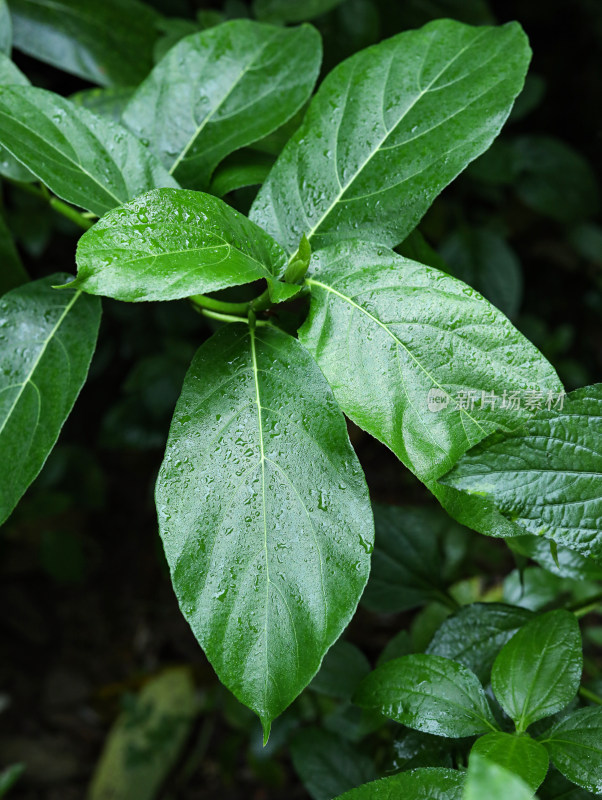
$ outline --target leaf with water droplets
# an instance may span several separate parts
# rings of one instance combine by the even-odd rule
[[[572,782],[598,795],[602,792],[602,707],[589,707],[577,710],[557,723],[547,735],[541,737],[540,741],[546,748],[556,768]]]
[[[0,524],[6,520],[29,485],[38,474],[51,450],[86,378],[96,341],[100,319],[100,300],[67,289],[57,292],[51,285],[65,281],[68,275],[57,274],[18,287],[0,298]]]
[[[159,526],[176,593],[183,612],[222,682],[260,717],[267,735],[271,721],[292,702],[317,672],[325,653],[349,623],[367,579],[373,535],[372,513],[363,474],[349,442],[344,419],[323,376],[306,350],[293,337],[268,326],[253,331],[232,325],[221,330],[199,349],[188,373],[174,416],[156,491]]]
[[[280,246],[260,228],[218,198],[200,192],[178,189],[158,189],[145,194],[107,214],[79,239],[76,257],[79,273],[73,284],[89,293],[103,295],[126,301],[171,300],[252,282],[263,278],[267,280],[275,302],[284,300],[300,291],[300,286],[275,281],[274,276],[286,262],[286,255]]]
[[[176,181],[165,171],[156,158],[129,132],[112,121],[100,117],[51,92],[30,86],[0,87],[0,144],[60,198],[101,216],[107,211],[156,186],[177,187]]]
[[[352,699],[360,707],[378,711],[387,717],[415,730],[440,736],[459,738],[482,734],[497,730],[497,726],[483,689],[476,676],[466,667],[454,661],[436,655],[412,654],[384,663],[363,680]]]
[[[548,755],[543,745],[528,736],[523,736],[502,732],[496,732],[477,739],[471,751],[471,759],[476,754],[520,777],[529,787],[533,791],[537,790],[545,778],[548,771],[549,763]]]
[[[439,768],[419,768],[367,783],[338,796],[335,800],[402,800],[457,800],[461,800],[464,781],[464,774],[458,770]]]
[[[309,25],[293,28],[282,28],[242,19],[227,22],[184,38],[168,52],[137,90],[124,112],[123,121],[138,137],[149,142],[164,166],[186,188],[207,189],[214,169],[227,155],[268,135],[285,123],[308,99],[318,75],[321,58],[321,46],[319,33]]]
[[[301,127],[286,146],[256,200],[250,216],[276,238],[292,254],[304,232],[315,250],[335,241],[358,237],[392,246],[400,243],[411,232],[437,195],[467,164],[487,149],[501,129],[523,84],[530,57],[528,42],[518,22],[498,27],[472,27],[450,20],[436,20],[416,31],[407,31],[363,50],[337,66],[324,80],[310,106]]]
[[[463,492],[466,498],[476,493],[492,502],[524,532],[545,537],[602,562],[602,383],[573,391],[567,395],[540,398],[538,413],[516,432],[495,434],[464,455],[452,471],[443,478],[441,482]]]
[[[515,429],[530,413],[509,400],[510,396],[520,397],[531,391],[561,391],[561,385],[551,365],[498,310],[466,284],[435,269],[410,261],[383,247],[355,241],[342,243],[315,253],[307,280],[312,294],[310,316],[299,332],[300,339],[316,358],[346,416],[388,446],[431,490],[459,521],[487,534],[516,535],[520,530],[487,508],[483,512],[475,503],[455,503],[454,490],[435,483],[465,451],[496,429]]]

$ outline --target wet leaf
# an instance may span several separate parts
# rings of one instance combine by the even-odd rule
[[[535,796],[526,783],[522,779],[503,767],[475,753],[470,758],[468,772],[466,778],[466,784],[462,800],[510,800],[530,800]]]
[[[574,712],[555,725],[549,733],[541,739],[557,769],[571,781],[581,787],[597,794],[602,793],[602,707],[587,707]]]
[[[328,649],[350,621],[366,582],[373,539],[371,511],[363,474],[349,443],[344,419],[324,378],[307,352],[295,339],[269,326],[250,333],[245,327],[229,326],[219,332],[200,348],[189,370],[175,414],[156,492],[160,530],[180,607],[222,682],[261,718],[266,736],[272,720],[286,708],[315,675]]]
[[[99,215],[156,186],[178,186],[152,155],[133,135],[110,120],[101,118],[53,93],[33,87],[1,88],[0,89],[0,143],[55,193],[64,200]]]
[[[65,281],[68,275],[56,274],[15,288],[0,298],[0,524],[6,520],[29,485],[38,474],[54,445],[86,378],[96,341],[100,319],[100,305],[99,300],[68,289],[54,290],[51,285]]]
[[[150,143],[165,168],[186,188],[206,189],[216,166],[230,153],[268,135],[286,122],[308,99],[318,74],[321,58],[320,35],[310,25],[291,29],[266,25],[246,20],[235,20],[186,37],[170,50],[136,91],[123,116],[124,123],[141,139]]]
[[[477,735],[497,730],[497,726],[482,687],[474,673],[459,663],[436,655],[412,654],[384,663],[363,680],[352,699],[361,707],[377,710],[385,716],[415,730],[446,737],[459,738]]]
[[[336,67],[322,83],[298,131],[284,149],[252,208],[251,217],[281,242],[289,253],[293,253],[303,232],[315,250],[342,239],[359,238],[393,246],[404,240],[442,189],[491,144],[509,114],[514,99],[521,89],[531,53],[525,36],[517,22],[499,27],[470,27],[451,20],[437,20],[416,31],[406,31],[358,53]]]
[[[405,800],[461,800],[464,777],[459,771],[455,770],[439,768],[424,768],[400,773],[393,776],[368,783],[339,796],[336,800],[397,800],[401,798]]]
[[[471,759],[476,754],[520,777],[531,790],[536,791],[546,776],[549,764],[549,759],[545,748],[538,742],[528,736],[519,736],[507,733],[498,732],[489,734],[476,740],[471,752]]]

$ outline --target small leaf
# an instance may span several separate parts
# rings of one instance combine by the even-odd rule
[[[537,790],[546,776],[549,764],[548,755],[543,745],[527,736],[519,736],[506,733],[496,732],[477,739],[471,751],[471,760],[476,754],[520,777],[533,791]]]
[[[435,20],[421,29],[404,32],[360,52],[338,65],[323,81],[299,129],[286,146],[253,205],[251,217],[278,240],[291,255],[304,232],[315,250],[342,239],[359,238],[393,246],[399,244],[414,228],[440,191],[479,154],[486,150],[500,130],[522,86],[530,55],[527,39],[517,22],[500,27],[470,27],[451,20]]]
[[[361,707],[377,710],[384,715],[413,729],[441,736],[459,738],[488,733],[497,728],[482,687],[474,673],[459,663],[435,655],[413,654],[384,663],[362,681],[353,699]]]
[[[467,531],[456,524],[439,508],[406,508],[375,504],[373,508],[375,519],[375,550],[372,560],[371,575],[362,599],[362,605],[371,610],[382,613],[395,613],[426,604],[433,600],[440,600],[448,585],[450,578],[445,560],[445,543],[467,535]]]
[[[299,332],[300,339],[315,357],[345,414],[392,450],[427,485],[445,472],[466,450],[497,428],[514,429],[530,414],[525,408],[503,402],[504,394],[562,389],[553,368],[507,319],[475,291],[449,275],[408,260],[387,249],[358,241],[342,243],[314,254],[307,282],[312,292],[311,314]],[[442,496],[439,486],[428,487]]]
[[[138,696],[130,699],[129,707],[120,715],[110,733],[93,777],[88,796],[89,800],[105,800],[110,797],[119,800],[149,800],[156,797],[167,776],[182,755],[188,738],[191,734],[198,708],[193,681],[188,670],[184,668],[172,668],[155,677],[144,686]]]
[[[233,153],[228,157],[217,167],[210,185],[209,193],[221,197],[231,192],[244,187],[259,185],[263,183],[269,173],[274,161],[272,156],[247,149],[244,149]]]
[[[372,759],[358,748],[333,733],[317,728],[307,728],[298,732],[293,738],[290,746],[293,765],[308,793],[315,800],[330,800],[344,792],[376,778],[378,774]]]
[[[342,700],[350,700],[358,684],[370,671],[370,663],[362,651],[350,642],[339,639],[327,653],[318,672],[308,687],[319,693]]]
[[[456,770],[439,768],[420,768],[371,782],[345,793],[335,800],[402,800],[458,800],[462,800],[463,774]]]
[[[158,34],[156,24],[160,17],[148,4],[131,0],[103,0],[97,4],[78,0],[55,0],[51,3],[41,0],[9,0],[14,24],[14,46],[33,57],[92,82],[106,86],[139,83],[152,66],[152,50]]]
[[[123,121],[139,138],[148,141],[165,168],[186,188],[206,189],[215,168],[227,155],[273,132],[288,120],[308,99],[318,75],[321,57],[320,36],[310,25],[292,29],[269,26],[248,20],[234,20],[186,37],[171,49],[139,87],[124,112]]]
[[[546,737],[541,739],[557,769],[571,781],[581,787],[597,794],[602,793],[602,707],[587,707],[574,712],[555,725]]]
[[[305,349],[292,337],[270,326],[250,331],[234,324],[221,330],[199,349],[188,372],[174,418],[156,492],[160,530],[180,607],[222,682],[260,716],[267,736],[271,721],[292,702],[318,671],[324,655],[350,621],[367,580],[373,537],[371,510],[363,474],[349,442],[345,422],[325,379]]]
[[[147,193],[107,214],[80,238],[76,255],[78,274],[74,284],[88,293],[105,295],[126,301],[171,300],[247,283],[264,278],[287,295],[299,289],[274,282],[273,276],[287,260],[282,248],[267,234],[244,216],[219,199],[203,193],[176,189],[158,189]]]
[[[579,626],[573,614],[563,610],[555,610],[537,617],[522,627],[502,649],[497,657],[492,670],[492,687],[498,701],[516,724],[517,730],[524,731],[534,722],[562,710],[576,695],[581,678],[583,663]]]
[[[597,384],[554,399],[547,411],[545,399],[541,410],[522,427],[514,432],[494,434],[465,455],[440,482],[471,494],[476,493],[495,503],[503,515],[510,518],[530,534],[547,537],[588,557],[602,560],[602,537],[599,532],[602,515],[602,429],[599,423],[602,418],[602,384]]]
[[[29,169],[59,197],[99,215],[156,186],[177,186],[176,182],[163,169],[155,158],[133,135],[108,119],[103,119],[51,92],[32,87],[1,87],[0,92],[0,142],[15,158]]]
[[[535,795],[523,780],[498,764],[490,761],[477,753],[470,757],[468,773],[466,779],[466,784],[462,800],[522,800],[531,800]]]
[[[521,626],[531,619],[531,613],[524,609],[496,603],[475,603],[462,607],[452,616],[443,621],[430,643],[426,652],[456,661],[471,669],[484,684],[489,682],[492,665],[501,648]]]
[[[55,291],[52,286],[69,276],[57,274],[18,287],[0,298],[0,524],[6,520],[29,485],[38,474],[52,448],[85,380],[96,342],[100,319],[100,304],[98,300],[70,290]]]

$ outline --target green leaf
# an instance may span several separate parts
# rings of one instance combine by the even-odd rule
[[[51,4],[45,0],[10,0],[14,31],[14,46],[28,55],[102,86],[138,84],[152,67],[152,50],[158,34],[155,26],[160,17],[148,4],[130,0],[104,0],[96,3],[79,0],[54,0]]]
[[[530,534],[544,536],[598,561],[602,560],[602,537],[599,532],[602,515],[602,432],[598,421],[602,418],[602,383],[575,391],[551,403],[548,411],[545,398],[541,410],[521,428],[511,433],[493,435],[465,455],[441,482],[471,494],[475,493],[495,503],[503,515],[511,519]]]
[[[330,800],[344,792],[376,778],[378,774],[371,758],[353,745],[336,735],[316,727],[302,729],[293,737],[290,747],[293,765],[308,793],[315,800]]]
[[[538,793],[538,797],[542,800],[596,800],[596,796],[577,786],[567,780],[561,773],[554,769],[551,769],[546,780]]]
[[[451,20],[435,20],[419,30],[404,32],[358,53],[335,68],[322,83],[297,134],[288,143],[257,198],[250,215],[292,254],[304,232],[315,250],[342,239],[359,238],[393,246],[404,240],[442,189],[491,144],[509,114],[514,99],[521,89],[531,53],[525,35],[517,22],[496,28],[486,27],[473,28]]]
[[[6,54],[0,51],[0,85],[29,85],[29,81],[25,75],[19,69]]]
[[[28,281],[29,278],[23,266],[10,232],[2,215],[0,213],[0,295]]]
[[[89,800],[105,800],[110,797],[119,800],[149,800],[156,797],[167,776],[182,755],[199,709],[194,686],[189,670],[185,668],[172,668],[160,674],[147,683],[136,697],[131,699],[127,707],[118,718],[110,733],[93,777],[88,796]]]
[[[339,796],[336,800],[401,800],[462,800],[462,788],[464,781],[464,775],[456,770],[437,768],[420,768],[371,782]]]
[[[25,770],[25,764],[20,763],[16,763],[4,769],[0,773],[0,797],[4,797],[17,781]]]
[[[12,24],[9,9],[6,0],[0,0],[0,52],[10,55],[12,44]]]
[[[403,508],[394,506],[374,505],[375,527],[375,549],[372,559],[371,575],[362,599],[362,605],[371,610],[383,613],[396,613],[422,605],[434,600],[440,600],[449,583],[449,571],[445,556],[445,546],[448,541],[465,536],[467,532],[455,523],[439,508]]]
[[[347,242],[314,254],[307,281],[312,293],[310,316],[299,332],[300,339],[315,357],[345,414],[388,447],[426,484],[444,474],[466,450],[497,428],[511,429],[519,425],[528,413],[524,408],[502,407],[503,393],[557,390],[562,388],[552,367],[500,312],[465,284],[441,272],[407,260],[389,250],[367,243]],[[490,403],[483,394],[498,396]],[[442,495],[438,486],[428,487]]]
[[[571,781],[579,786],[597,794],[602,793],[602,707],[587,707],[574,712],[555,725],[546,737],[541,739],[557,769]]]
[[[577,694],[581,678],[583,663],[579,626],[573,614],[562,609],[540,615],[523,626],[502,649],[497,657],[492,670],[492,687],[498,701],[516,724],[517,730],[524,731],[534,722],[562,710]]]
[[[531,613],[524,609],[498,603],[473,603],[460,609],[452,616],[443,621],[425,652],[457,661],[473,671],[484,684],[489,682],[492,665],[499,651],[519,628],[531,619]]]
[[[520,736],[507,733],[496,732],[477,739],[471,751],[471,760],[476,754],[520,777],[532,790],[536,791],[543,781],[548,771],[549,761],[546,749],[538,742],[526,735]]]
[[[105,117],[117,123],[121,122],[122,115],[135,90],[135,87],[111,87],[107,88],[95,88],[83,90],[71,95],[70,99],[73,104],[86,108],[98,116]]]
[[[548,571],[560,576],[573,578],[579,580],[602,580],[602,564],[584,557],[567,547],[559,546],[553,551],[554,542],[537,536],[523,535],[505,540],[511,549],[519,554],[533,559]]]
[[[234,153],[218,166],[213,176],[209,192],[221,198],[230,192],[245,187],[263,184],[274,162],[274,158],[266,154],[246,149]]]
[[[343,417],[322,374],[304,348],[292,337],[270,326],[253,331],[230,325],[216,334],[198,350],[188,373],[174,417],[156,492],[160,530],[180,607],[222,682],[261,718],[266,737],[272,720],[287,707],[316,674],[326,652],[348,624],[367,580],[373,539],[371,511],[363,473],[351,447]]]
[[[0,90],[0,143],[57,195],[63,199],[99,215],[156,186],[178,186],[152,155],[133,135],[110,120],[103,119],[57,95],[34,87],[7,88],[3,86]]]
[[[531,800],[535,795],[522,779],[498,764],[492,762],[476,753],[470,757],[468,773],[466,779],[466,784],[462,800],[519,800]]]
[[[287,30],[246,20],[235,20],[186,37],[169,51],[138,89],[124,112],[124,124],[154,149],[164,166],[186,188],[207,189],[213,171],[222,159],[232,152],[269,134],[286,122],[308,99],[318,75],[321,57],[320,35],[310,25]]]
[[[286,293],[293,293],[299,288],[276,283],[272,277],[286,261],[286,255],[278,244],[252,222],[219,199],[203,193],[176,189],[159,189],[147,193],[107,214],[79,239],[77,251],[78,276],[74,284],[89,293],[104,295],[127,301],[170,300],[247,283],[263,278]]]
[[[520,263],[515,253],[500,235],[488,230],[475,228],[466,228],[450,236],[441,247],[441,255],[450,268],[448,271],[480,292],[494,305],[512,319],[519,309],[522,297],[522,275]]]
[[[353,698],[355,703],[361,707],[377,710],[384,715],[413,729],[441,736],[459,738],[488,733],[497,728],[482,687],[474,673],[459,663],[434,655],[412,654],[384,663],[363,680]]]
[[[21,164],[8,152],[2,147],[0,147],[0,174],[10,179],[22,182],[30,182],[35,181],[35,176]],[[29,85],[29,81],[25,75],[16,67],[9,57],[0,52],[0,85],[18,85],[25,86]]]
[[[350,642],[343,640],[339,640],[332,647],[325,656],[319,671],[311,682],[309,688],[319,693],[342,700],[350,700],[358,684],[370,671],[370,664],[362,651]]]
[[[0,299],[0,524],[6,520],[29,485],[38,474],[53,446],[86,378],[96,341],[100,319],[100,304],[98,300],[70,290],[56,291],[51,286],[69,276],[58,274],[17,287]]]

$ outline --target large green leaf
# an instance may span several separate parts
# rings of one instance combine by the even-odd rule
[[[97,3],[78,0],[9,0],[13,21],[15,46],[27,54],[80,77],[102,85],[134,85],[144,78],[152,66],[152,50],[158,34],[155,26],[160,17],[148,4],[131,0],[103,0]]]
[[[14,289],[0,299],[0,523],[5,521],[29,485],[38,474],[52,448],[85,380],[95,346],[100,319],[100,301],[76,291],[52,289],[52,285],[63,280],[68,276],[57,274]]]
[[[492,670],[492,687],[496,697],[504,709],[515,722],[518,731],[524,731],[534,722],[562,710],[575,696],[579,687],[583,666],[580,630],[574,615],[568,611],[556,610],[537,617],[523,626],[502,649],[497,657]]]
[[[462,800],[501,800],[531,800],[534,796],[533,792],[522,779],[498,764],[485,758],[477,753],[470,756],[469,767],[466,778],[466,784]]]
[[[107,214],[80,238],[77,250],[78,275],[74,284],[87,292],[104,295],[127,301],[171,300],[242,284],[265,278],[280,299],[296,292],[299,287],[274,281],[273,276],[286,261],[285,253],[273,239],[252,222],[219,199],[203,193],[177,189],[159,189],[147,193]]]
[[[156,492],[160,529],[175,589],[183,612],[221,680],[242,701],[260,716],[266,736],[272,719],[283,711],[315,675],[324,655],[349,622],[367,580],[373,539],[372,515],[363,474],[349,443],[344,419],[323,376],[305,349],[292,337],[274,328],[264,327],[255,332],[235,325],[220,331],[199,349],[188,372],[174,418]]]
[[[10,179],[25,182],[30,182],[35,181],[35,176],[20,163],[4,148],[0,146],[0,174]],[[17,68],[8,56],[0,51],[0,85],[16,85],[25,86],[29,85],[29,81],[25,75]]]
[[[399,773],[393,776],[368,783],[339,796],[336,800],[402,800],[457,800],[461,800],[464,775],[457,770],[438,768],[423,768]]]
[[[298,132],[285,148],[253,206],[252,218],[279,240],[290,253],[295,252],[300,236],[305,232],[314,250],[341,239],[360,238],[394,246],[402,241],[416,225],[436,196],[470,161],[486,150],[501,128],[523,83],[530,55],[526,37],[517,22],[500,27],[470,27],[451,20],[437,20],[416,31],[407,31],[358,53],[335,68],[322,83]]]
[[[472,670],[483,683],[488,683],[493,662],[502,647],[520,627],[530,620],[532,615],[528,610],[498,603],[474,603],[463,607],[453,615],[444,620],[432,639],[426,652],[432,654],[455,660]]]
[[[531,534],[545,536],[586,556],[602,560],[602,540],[600,522],[602,514],[602,383],[575,391],[551,403],[548,411],[545,398],[540,412],[514,433],[493,435],[465,455],[442,482],[465,492],[485,497],[495,503],[502,513]]]
[[[446,545],[458,539],[464,539],[467,533],[439,508],[403,507],[374,505],[376,537],[370,578],[362,599],[362,605],[374,611],[384,613],[395,613],[416,607],[441,598],[450,582],[450,566],[446,557]]]
[[[355,703],[362,707],[377,710],[384,715],[413,729],[440,736],[459,738],[482,734],[498,730],[483,689],[474,673],[461,664],[439,656],[420,654],[411,654],[382,664],[362,681],[353,698]]]
[[[475,753],[519,776],[533,791],[537,790],[546,776],[549,764],[549,760],[547,752],[543,745],[528,736],[520,736],[501,732],[497,732],[478,738],[471,751],[471,759]]]
[[[123,121],[139,138],[149,142],[165,167],[185,187],[201,189],[207,188],[213,171],[222,159],[230,153],[263,137],[280,127],[305,103],[311,93],[319,71],[321,56],[320,36],[315,29],[307,25],[291,29],[275,27],[246,20],[235,20],[186,37],[169,51],[138,89],[124,112]]]
[[[602,793],[602,707],[589,707],[578,710],[557,723],[547,735],[540,740],[546,748],[555,766],[572,782],[596,794]]]
[[[155,157],[129,132],[110,120],[101,118],[53,93],[34,87],[0,87],[0,143],[55,193],[63,199],[99,215],[156,186],[178,186],[175,180],[164,170]]]
[[[553,368],[503,315],[469,286],[439,271],[408,260],[387,249],[366,243],[346,242],[314,254],[307,281],[312,293],[310,316],[299,332],[300,338],[318,362],[346,415],[390,448],[422,481],[431,482],[446,472],[466,450],[497,428],[510,429],[517,427],[529,413],[526,409],[510,407],[510,394],[562,389]],[[441,494],[436,483],[432,489]]]
[[[376,778],[378,773],[369,755],[333,733],[319,728],[304,728],[293,737],[290,745],[293,764],[309,795],[315,800],[330,800],[344,792]]]

